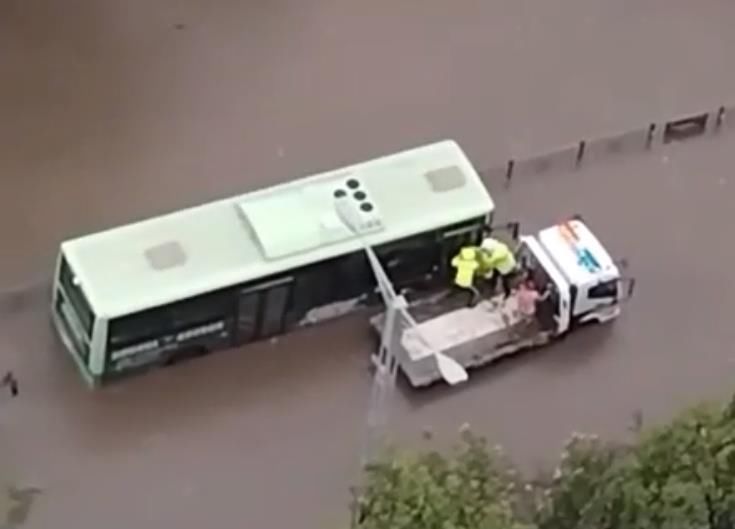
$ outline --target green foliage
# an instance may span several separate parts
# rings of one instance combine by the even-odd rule
[[[447,456],[434,451],[416,453],[396,452],[367,469],[365,486],[359,500],[361,515],[359,529],[705,529],[730,529],[735,527],[735,404],[734,400],[725,407],[702,406],[684,413],[670,423],[645,432],[632,444],[621,446],[602,441],[595,436],[574,435],[564,448],[558,466],[552,475],[539,477],[532,482],[522,482],[499,451],[489,449],[483,439],[465,432],[459,447]]]
[[[465,431],[460,446],[449,457],[434,451],[423,453],[396,453],[367,469],[366,486],[359,503],[360,521],[357,527],[365,529],[521,529],[525,526],[514,519],[513,504],[514,472],[504,466],[501,455],[488,449],[484,440]]]
[[[563,470],[553,484],[548,500],[537,512],[537,521],[540,529],[579,529],[593,527],[604,529],[620,529],[634,527],[641,529],[669,529],[692,528],[724,529],[735,525],[735,422],[728,409],[721,410],[701,406],[682,415],[671,423],[642,435],[636,444],[623,451],[601,442],[582,444],[576,442],[564,452],[569,455],[561,466]]]
[[[591,519],[598,521],[604,516],[606,504],[601,505],[599,498],[605,491],[601,485],[611,482],[617,470],[623,449],[601,441],[597,436],[574,433],[567,443],[561,455],[559,464],[551,477],[541,477],[539,486],[534,488],[535,502],[535,518],[539,529],[570,529],[583,526]]]

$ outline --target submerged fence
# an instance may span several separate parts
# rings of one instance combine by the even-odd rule
[[[735,129],[735,105],[721,105],[715,109],[679,115],[664,121],[646,123],[638,127],[622,132],[604,136],[583,139],[537,155],[512,157],[502,164],[494,166],[480,172],[485,179],[493,181],[503,181],[509,186],[513,181],[544,174],[575,171],[594,163],[624,155],[642,153],[653,150],[658,146],[688,140],[694,138],[718,135],[726,131]]]

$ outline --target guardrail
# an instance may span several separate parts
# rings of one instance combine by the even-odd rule
[[[693,138],[718,135],[728,130],[735,129],[735,105],[721,105],[713,110],[679,115],[665,121],[653,122],[616,134],[584,139],[541,154],[523,157],[512,157],[502,164],[479,172],[483,178],[493,181],[503,180],[507,187],[514,180],[542,174],[575,171],[590,164],[619,156],[645,152],[654,150],[657,146],[689,140]]]

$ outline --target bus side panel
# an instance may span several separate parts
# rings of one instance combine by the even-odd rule
[[[302,325],[309,311],[354,300],[354,305],[348,304],[348,312],[366,303],[379,302],[381,298],[375,294],[375,279],[365,253],[361,251],[307,266],[275,277],[270,277],[112,320],[100,336],[104,336],[107,352],[99,355],[103,361],[95,360],[95,371],[100,373],[105,381],[136,373],[154,366],[169,363],[181,355],[197,354],[238,346],[274,335],[263,331],[264,321],[274,322],[272,302],[276,297],[280,300],[277,309],[283,312],[281,333]],[[449,260],[464,244],[479,244],[485,219],[481,217],[436,231],[425,232],[375,249],[396,289],[429,287],[444,283]]]
[[[108,380],[155,365],[169,363],[181,356],[197,355],[231,346],[235,320],[235,295],[233,289],[226,289],[109,321],[103,379]]]

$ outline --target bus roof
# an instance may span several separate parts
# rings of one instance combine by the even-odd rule
[[[109,319],[289,270],[300,266],[359,250],[361,242],[342,220],[346,203],[352,217],[348,220],[369,244],[376,245],[490,213],[494,207],[491,197],[462,150],[454,141],[447,140],[362,163],[172,213],[63,242],[61,248],[96,314]],[[335,194],[346,197],[340,201],[335,200]],[[342,203],[342,209],[335,207],[336,202]]]

